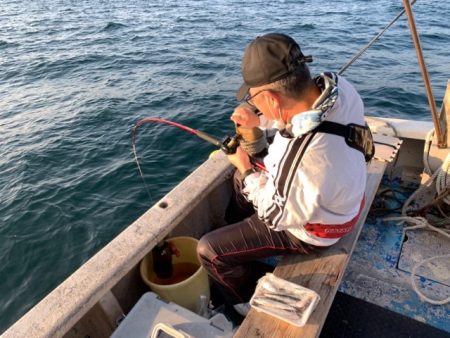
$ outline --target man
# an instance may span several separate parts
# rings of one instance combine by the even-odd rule
[[[350,231],[357,220],[363,204],[366,178],[366,164],[363,152],[347,143],[344,137],[319,128],[336,121],[342,127],[351,124],[364,126],[364,109],[362,100],[352,85],[343,78],[331,73],[326,73],[312,79],[306,63],[312,61],[311,56],[305,56],[296,42],[287,35],[272,33],[257,38],[248,45],[243,56],[242,71],[244,82],[237,94],[238,100],[248,103],[237,107],[230,118],[241,128],[254,131],[264,129],[256,143],[262,144],[250,148],[261,154],[261,149],[267,146],[267,154],[263,159],[266,171],[258,171],[254,169],[248,153],[241,147],[228,158],[240,174],[242,196],[234,205],[243,216],[250,216],[241,220],[234,218],[235,223],[206,234],[199,242],[198,251],[200,259],[210,275],[226,293],[232,304],[247,303],[254,290],[256,281],[263,272],[256,260],[271,256],[290,253],[307,254],[333,244]],[[253,213],[245,211],[245,202],[254,208]],[[244,139],[243,146],[247,145]]]

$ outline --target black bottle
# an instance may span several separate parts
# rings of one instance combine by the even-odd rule
[[[152,251],[153,263],[153,269],[157,277],[161,279],[167,279],[171,277],[173,273],[172,256],[171,249],[167,241],[162,241],[155,246]]]

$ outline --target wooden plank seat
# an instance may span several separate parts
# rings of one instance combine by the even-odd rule
[[[383,175],[387,164],[373,159],[368,167],[367,183],[365,192],[366,204],[353,231],[331,247],[313,255],[289,255],[284,257],[274,271],[274,275],[316,291],[320,296],[320,301],[305,326],[299,328],[266,314],[251,309],[239,328],[234,337],[246,338],[251,337],[284,337],[318,337],[320,333],[342,278],[344,272],[370,208]]]

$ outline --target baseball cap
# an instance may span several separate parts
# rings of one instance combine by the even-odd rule
[[[301,64],[307,62],[312,62],[312,57],[304,55],[295,40],[285,34],[275,33],[270,33],[256,38],[246,47],[242,61],[241,68],[244,83],[239,89],[236,96],[239,101],[244,98],[250,88],[265,85],[282,79],[287,76]],[[290,55],[294,55],[295,51],[298,56],[297,60],[292,60]]]

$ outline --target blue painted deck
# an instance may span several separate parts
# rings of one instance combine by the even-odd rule
[[[450,254],[450,242],[445,239],[439,239],[440,243],[427,246],[428,252],[424,255],[419,245],[408,248],[408,254],[402,256],[399,269],[399,263],[402,250],[405,251],[404,244],[405,238],[404,225],[400,225],[393,221],[387,221],[383,219],[392,216],[400,216],[401,207],[406,199],[415,187],[402,188],[397,180],[390,181],[385,177],[383,181],[356,246],[340,286],[339,291],[414,319],[450,333],[450,304],[442,305],[433,305],[422,301],[412,288],[410,281],[410,269],[412,264],[407,259],[420,260],[430,255],[430,247],[438,249],[434,255],[441,255],[443,250]],[[438,275],[425,269],[417,271],[421,276],[416,279],[421,290],[429,297],[433,299],[444,299],[450,295],[450,272],[448,262],[442,262]],[[408,231],[406,240],[411,233],[411,238],[417,238],[421,236],[420,232],[413,233]],[[429,236],[430,232],[421,231],[422,233]]]

